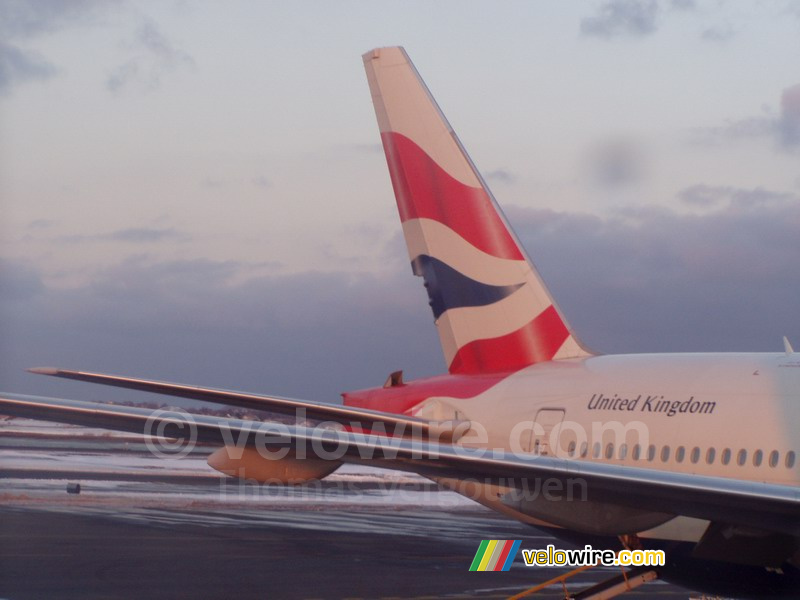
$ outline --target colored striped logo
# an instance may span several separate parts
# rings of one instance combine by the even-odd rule
[[[520,546],[522,540],[482,540],[469,569],[471,571],[509,571]]]

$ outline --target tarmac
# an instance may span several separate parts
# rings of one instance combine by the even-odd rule
[[[128,440],[99,440],[88,435],[79,440],[60,431],[24,435],[4,436],[0,423],[0,599],[220,598],[229,599],[400,598],[506,598],[562,573],[565,569],[525,567],[519,555],[509,572],[468,572],[481,539],[520,539],[522,548],[571,547],[529,526],[501,516],[414,475],[375,470],[335,473],[324,486],[291,488],[240,485],[205,466],[206,449],[181,461],[162,460],[148,455]],[[689,591],[656,581],[626,595],[625,599],[689,598]],[[570,580],[569,589],[575,591],[617,574],[619,569],[593,568]],[[564,598],[563,588],[554,586],[534,598]],[[67,494],[67,483],[81,483],[80,494]]]

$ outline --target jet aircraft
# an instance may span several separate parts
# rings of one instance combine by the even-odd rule
[[[800,590],[800,357],[787,342],[784,353],[743,353],[603,355],[588,350],[568,324],[469,156],[402,48],[390,47],[368,51],[363,58],[413,274],[422,277],[448,369],[443,375],[405,382],[402,372],[391,373],[383,386],[344,393],[344,406],[51,367],[30,369],[35,373],[332,422],[338,427],[287,426],[194,415],[189,424],[179,415],[133,407],[7,394],[0,395],[0,413],[139,433],[164,425],[169,436],[218,444],[208,465],[233,477],[297,484],[324,477],[347,462],[416,472],[497,511],[575,543],[615,549],[664,549],[666,565],[631,574],[621,591],[655,577],[706,592],[742,597],[798,597]],[[608,590],[592,597],[610,597],[617,592]]]

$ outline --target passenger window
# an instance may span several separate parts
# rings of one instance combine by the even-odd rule
[[[753,465],[757,467],[761,465],[763,458],[763,454],[762,450],[759,449],[754,452],[753,457]]]
[[[651,462],[655,459],[656,451],[656,446],[651,444],[648,449],[648,453],[647,460]]]
[[[713,447],[708,449],[706,456],[706,462],[709,464],[713,464],[715,459],[715,450]]]
[[[779,454],[777,450],[774,450],[770,453],[769,458],[769,466],[772,467],[776,467],[779,461]]]
[[[595,442],[593,445],[593,458],[599,458],[600,456],[601,450],[601,446],[599,442]]]
[[[664,462],[668,462],[670,455],[670,446],[666,445],[662,447],[661,454],[661,461]]]
[[[570,441],[568,445],[567,453],[569,457],[574,457],[576,448],[576,442],[574,441]]]
[[[740,466],[744,466],[747,460],[747,450],[745,449],[740,449],[737,459],[737,464]]]
[[[622,443],[619,449],[619,458],[620,460],[624,460],[626,458],[627,454],[627,443]]]
[[[608,443],[606,447],[605,454],[605,459],[609,459],[613,458],[614,448],[613,444],[612,443]]]
[[[700,457],[700,448],[695,446],[692,450],[691,455],[691,462],[696,465],[699,461]]]
[[[588,444],[587,442],[583,442],[582,441],[580,454],[581,458],[583,458],[587,457],[588,453]]]
[[[728,465],[730,462],[732,456],[732,452],[730,448],[725,448],[722,453],[721,457],[721,461],[723,465]]]
[[[676,450],[675,458],[678,463],[682,463],[684,461],[685,455],[685,449],[683,446],[679,446]]]
[[[785,460],[785,464],[786,468],[793,468],[795,463],[795,452],[793,451],[789,451],[786,455]]]
[[[638,461],[640,458],[641,452],[641,448],[639,444],[635,444],[632,451],[632,456],[633,460]]]

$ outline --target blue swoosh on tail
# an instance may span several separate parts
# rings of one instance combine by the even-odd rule
[[[485,306],[492,304],[507,297],[524,285],[524,283],[502,286],[490,285],[476,281],[464,275],[438,259],[425,255],[418,255],[412,262],[412,269],[415,275],[423,277],[431,308],[436,320],[446,311],[453,308]]]

